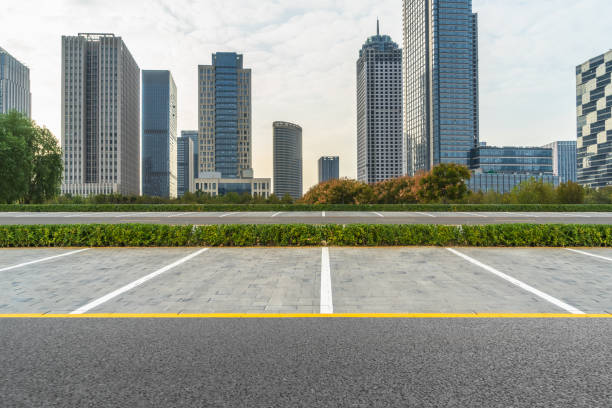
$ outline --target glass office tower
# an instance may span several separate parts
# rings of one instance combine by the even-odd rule
[[[570,181],[575,182],[577,181],[577,156],[576,141],[557,141],[543,146],[543,147],[552,149],[553,153],[553,174],[560,177],[561,182],[566,182]]]
[[[420,171],[426,171],[441,163],[456,163],[469,166],[471,149],[479,145],[478,92],[478,28],[477,15],[472,12],[472,0],[403,0],[403,29],[404,39],[403,62],[404,100],[404,142],[405,146],[404,169],[407,174],[413,175]]]
[[[323,156],[318,161],[318,179],[319,183],[340,178],[339,173],[339,156]]]
[[[194,159],[194,144],[191,138],[186,136],[182,136],[177,139],[177,193],[178,197],[182,197],[185,193],[194,191],[194,167],[193,163]]]
[[[200,164],[199,173],[206,172],[219,172],[222,178],[240,178],[252,171],[251,132],[251,69],[243,69],[243,56],[235,53],[220,53],[212,55],[212,65],[199,67],[199,160]]]
[[[281,198],[288,194],[295,200],[301,198],[303,193],[302,164],[302,128],[297,125],[285,122],[273,122],[273,155],[274,193],[277,197]]]
[[[357,66],[357,160],[358,180],[368,183],[373,183],[403,176],[402,93],[402,51],[394,41],[388,35],[380,35],[378,23],[376,36],[369,37],[360,51]]]
[[[149,196],[172,198],[177,198],[177,92],[175,83],[170,72],[166,70],[143,70],[142,75],[142,194]]]
[[[199,147],[198,149],[199,143],[198,130],[182,130],[181,133],[181,137],[187,137],[191,139],[193,143],[193,177],[198,179],[199,175]]]
[[[7,51],[0,47],[0,114],[5,114],[13,110],[15,110],[30,118],[31,114],[30,73],[29,68],[10,55]]]
[[[612,50],[583,63],[576,68],[577,82],[577,175],[578,183],[594,188],[598,188],[612,185]]]

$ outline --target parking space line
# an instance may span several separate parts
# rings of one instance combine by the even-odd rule
[[[567,250],[572,252],[577,253],[588,256],[604,260],[608,261],[612,261],[612,258],[605,257],[603,256],[597,255],[582,251],[568,248],[564,248]]]
[[[371,212],[374,214],[378,216],[379,217],[380,217],[384,218],[384,215],[378,212]]]
[[[320,276],[321,283],[320,306],[320,314],[333,314],[333,302],[332,295],[331,276],[330,267],[329,248],[326,247],[322,248],[321,265],[321,278]]]
[[[282,214],[282,212],[278,212],[274,214],[270,217],[273,218],[274,218]]]
[[[326,213],[324,210],[322,213],[322,217],[326,217]]]
[[[427,216],[432,218],[436,218],[436,216],[426,213],[420,212],[415,212],[415,214],[417,214]]]
[[[220,215],[219,218],[223,218],[238,214],[239,213],[225,213],[227,214]]]
[[[504,212],[504,214],[507,214],[512,216],[516,216],[530,218],[540,218],[540,216],[538,215],[529,214],[512,212]]]
[[[447,247],[448,251],[481,268],[535,295],[563,309],[572,314],[584,315],[585,313],[574,307],[535,288],[504,273],[497,270],[455,250]]]
[[[85,248],[87,249],[83,249],[70,252],[58,255],[45,258],[16,265],[13,266],[0,269],[0,272],[8,271],[14,269],[30,265],[48,261],[67,256],[83,252],[88,250],[90,248]]]
[[[194,258],[208,250],[208,248],[204,248],[169,265],[154,272],[116,290],[100,298],[89,303],[70,313],[72,315],[76,315],[83,314],[118,296],[135,288],[152,279]]]

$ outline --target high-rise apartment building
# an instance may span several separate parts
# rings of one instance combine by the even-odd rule
[[[319,183],[325,182],[331,180],[339,179],[339,156],[323,156],[318,161],[318,179]]]
[[[241,178],[252,169],[251,130],[251,70],[243,68],[243,56],[235,53],[219,53],[212,55],[212,65],[199,65],[199,172],[216,172],[221,173],[222,178]]]
[[[402,50],[392,40],[389,36],[381,35],[378,24],[376,35],[368,38],[360,51],[357,63],[357,149],[358,179],[363,182],[372,183],[403,176],[402,95]]]
[[[62,186],[62,194],[83,195],[117,193],[127,195],[140,195],[140,69],[122,39],[111,34],[80,34],[76,36],[62,36],[62,117],[61,138],[64,157],[64,180]]]
[[[405,155],[404,161],[406,173],[412,175],[420,171],[426,171],[441,163],[456,163],[468,166],[470,161],[470,150],[479,145],[478,70],[478,28],[477,15],[472,12],[472,0],[403,0],[403,43],[404,119]]]
[[[10,55],[7,51],[0,47],[0,114],[5,114],[13,110],[17,111],[31,118],[31,101],[29,68]]]
[[[199,143],[199,138],[197,130],[182,130],[181,133],[181,137],[187,137],[191,139],[193,143],[193,164],[194,168],[193,173],[195,179],[199,176],[199,147],[198,149]]]
[[[576,141],[557,141],[543,146],[543,147],[552,149],[553,155],[553,174],[560,177],[561,182],[566,182],[570,181],[575,182],[577,181],[577,156]]]
[[[582,185],[597,188],[612,185],[612,49],[606,53],[593,58],[576,68],[577,82],[577,181]]]
[[[194,144],[192,139],[187,136],[180,136],[177,141],[177,193],[178,197],[182,197],[186,192],[194,192],[194,182],[195,178],[194,173]]]
[[[172,198],[177,198],[177,89],[170,71],[164,70],[142,70],[142,194],[149,196]]]
[[[302,197],[303,192],[302,165],[302,129],[300,126],[286,122],[273,122],[273,157],[274,193],[277,197],[281,198],[288,194],[294,199],[298,199]]]

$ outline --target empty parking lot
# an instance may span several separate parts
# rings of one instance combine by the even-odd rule
[[[570,250],[566,249],[394,248],[212,248],[78,249],[0,249],[0,314],[131,314],[204,314],[213,313],[246,314],[354,314],[387,313],[411,314],[426,313],[457,314],[522,313],[612,314],[612,249]]]

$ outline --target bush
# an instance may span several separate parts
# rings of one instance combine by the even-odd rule
[[[134,224],[106,225],[49,225],[27,226],[0,226],[0,247],[204,247],[277,247],[336,246],[442,246],[516,247],[612,247],[612,226],[602,225],[538,225],[516,224],[474,226],[410,225],[252,225],[186,226],[146,225]]]

